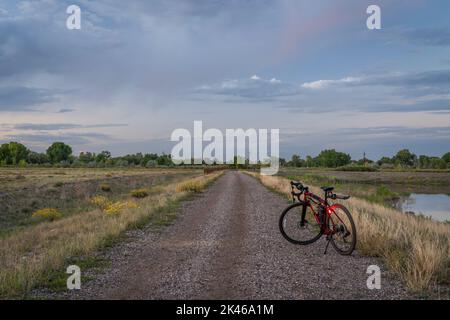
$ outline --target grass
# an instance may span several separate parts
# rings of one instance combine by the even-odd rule
[[[91,210],[96,208],[89,200],[96,195],[107,195],[111,201],[120,201],[129,197],[130,191],[134,189],[153,189],[156,185],[173,181],[178,181],[184,177],[191,177],[202,174],[202,170],[157,169],[114,169],[92,168],[88,169],[22,168],[0,168],[0,238],[22,229],[36,225],[39,221],[31,218],[31,214],[37,210],[44,208],[57,208],[65,217]],[[16,180],[15,176],[20,172],[24,179]]]
[[[450,281],[449,269],[450,265],[450,225],[419,217],[404,214],[396,210],[358,198],[352,198],[344,202],[351,212],[356,224],[358,236],[357,250],[362,254],[381,258],[388,268],[402,279],[408,289],[415,293],[424,293],[433,291],[436,285],[449,285]],[[254,173],[247,173],[258,178],[265,186],[289,198],[291,189],[287,178],[272,176],[261,176]],[[312,192],[321,193],[320,189],[314,186],[309,186]],[[380,193],[384,193],[387,191],[381,188]]]
[[[179,184],[177,185],[176,190],[178,192],[191,192],[195,193],[202,192],[206,186],[206,182],[205,181],[195,180],[191,180]]]
[[[165,225],[174,219],[174,209],[179,201],[190,196],[190,191],[177,192],[177,185],[173,184],[158,187],[159,192],[138,201],[138,207],[130,208],[124,207],[116,214],[111,215],[107,214],[100,208],[73,215],[51,222],[44,222],[12,234],[0,239],[0,297],[15,298],[25,298],[32,288],[45,284],[49,279],[66,267],[65,263],[73,257],[86,256],[101,248],[107,247],[122,235],[126,230],[141,227],[153,219],[159,225]],[[206,186],[221,174],[216,173],[210,175],[190,178],[189,182]],[[62,285],[56,276],[54,283]]]

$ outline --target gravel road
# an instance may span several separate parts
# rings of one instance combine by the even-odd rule
[[[203,194],[184,204],[175,223],[159,232],[148,230],[135,231],[130,234],[131,240],[112,249],[106,256],[112,262],[111,267],[94,276],[94,280],[82,284],[82,289],[65,297],[76,299],[306,299],[403,299],[409,297],[400,282],[392,277],[376,259],[361,256],[356,252],[350,257],[337,255],[330,245],[327,255],[322,254],[326,243],[323,239],[309,246],[297,246],[289,243],[281,235],[278,229],[278,217],[288,201],[269,191],[255,179],[242,173],[230,171],[220,178]],[[366,272],[368,265],[378,264],[382,270],[382,290],[369,290],[366,285],[367,277]]]

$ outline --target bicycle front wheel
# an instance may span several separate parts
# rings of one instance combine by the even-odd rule
[[[329,222],[329,227],[334,231],[331,241],[333,246],[338,253],[342,255],[350,255],[354,251],[356,244],[356,228],[352,217],[348,209],[344,205],[336,204],[333,209],[333,213],[330,217]]]
[[[279,226],[281,233],[285,239],[292,243],[300,245],[305,245],[310,244],[318,240],[322,235],[322,228],[317,222],[311,208],[303,202],[297,202],[286,208],[282,213],[279,220]],[[302,213],[305,213],[305,220],[302,225]]]

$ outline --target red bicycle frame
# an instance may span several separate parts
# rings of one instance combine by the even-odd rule
[[[334,210],[337,206],[336,204],[329,205],[327,197],[324,199],[306,190],[303,194],[303,200],[305,204],[310,208],[314,215],[315,220],[321,227],[323,234],[328,235],[332,235],[337,232],[335,230],[336,225],[332,218],[333,213],[343,224],[342,219],[336,214]],[[324,221],[320,221],[320,217],[319,213],[315,211],[311,201],[316,204],[323,206],[326,214]],[[329,227],[329,220],[332,224],[332,228]]]

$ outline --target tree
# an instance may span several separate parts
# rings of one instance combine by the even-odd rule
[[[450,164],[450,152],[447,153],[442,156],[442,160],[444,160],[449,166]]]
[[[149,166],[149,163],[152,164],[156,165],[156,160],[158,159],[158,155],[154,153],[150,154],[145,154],[142,160],[141,161],[141,165],[145,166]],[[152,162],[149,161],[154,161]]]
[[[58,163],[62,161],[69,161],[71,157],[72,153],[72,148],[68,145],[62,142],[55,142],[48,148],[46,152],[49,158],[52,163]]]
[[[306,158],[305,162],[306,166],[306,167],[310,168],[308,167],[314,167],[316,165],[314,159],[313,157],[312,159],[312,157],[308,155]]]
[[[291,161],[290,161],[292,166],[295,167],[300,167],[302,166],[302,162],[303,162],[300,156],[296,154],[294,154],[291,159]]]
[[[431,157],[430,160],[430,165],[432,169],[445,169],[447,168],[447,164],[442,158],[436,157]]]
[[[78,159],[81,163],[87,164],[91,162],[95,161],[95,157],[96,157],[95,153],[87,152],[80,152]]]
[[[95,157],[95,161],[98,163],[106,163],[111,157],[111,153],[108,151],[102,151]]]
[[[408,166],[410,167],[415,166],[417,158],[417,156],[409,151],[408,149],[402,149],[404,150],[400,150],[394,157],[394,163],[403,166]]]
[[[171,166],[173,164],[170,153],[169,155],[168,155],[164,153],[162,155],[158,157],[157,161],[158,165]]]
[[[350,155],[341,152],[337,152],[334,148],[329,150],[323,150],[315,159],[315,160],[320,166],[325,167],[334,167],[344,166],[350,163],[351,159]]]
[[[394,161],[390,158],[385,156],[383,157],[377,161],[377,164],[381,166],[385,164],[392,164],[393,162]]]
[[[420,155],[418,159],[418,162],[419,168],[425,169],[430,167],[430,157],[429,157],[425,155]]]
[[[47,155],[43,153],[31,152],[28,155],[27,162],[31,164],[42,164],[49,163],[50,161]]]
[[[29,153],[30,152],[23,144],[16,142],[10,142],[8,143],[2,144],[0,147],[0,162],[1,162],[7,165],[17,165],[21,160],[26,161]]]

